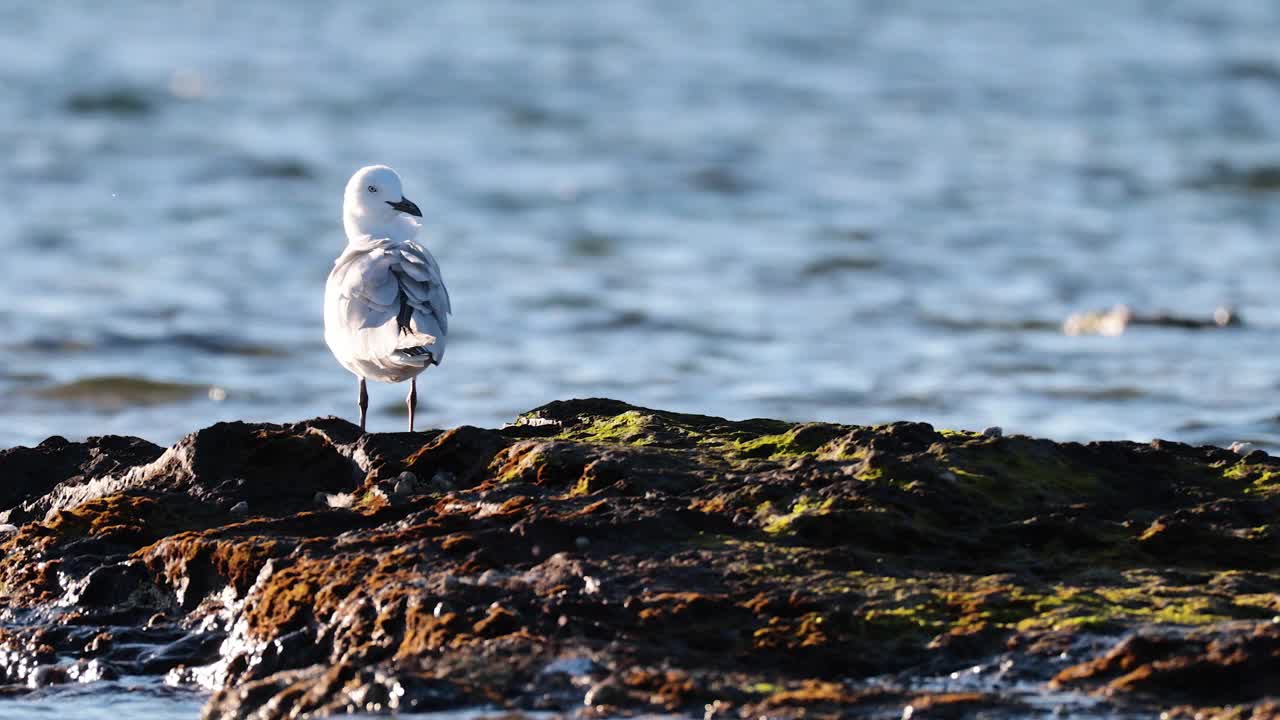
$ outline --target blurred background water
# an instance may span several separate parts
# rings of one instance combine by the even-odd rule
[[[1280,441],[1280,4],[1265,0],[1033,2],[483,2],[269,3],[199,1],[166,3],[8,2],[0,10],[0,448],[53,435],[138,434],[163,444],[217,419],[288,421],[326,413],[354,417],[355,383],[322,344],[321,298],[326,273],[345,242],[339,221],[342,184],[359,165],[383,161],[400,169],[448,281],[455,307],[448,360],[419,383],[428,425],[497,424],[550,399],[602,395],[679,411],[867,423],[906,419],[1074,439],[1166,437],[1197,442]],[[1117,305],[1202,318],[1229,304],[1245,318],[1242,328],[1200,331],[1138,326],[1114,337],[1065,335],[1061,324],[1072,313]],[[404,386],[372,386],[373,430],[401,429]]]

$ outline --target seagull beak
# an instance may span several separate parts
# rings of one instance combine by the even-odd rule
[[[397,202],[387,201],[390,206],[396,210],[418,217],[422,217],[422,213],[416,204],[403,197]]]

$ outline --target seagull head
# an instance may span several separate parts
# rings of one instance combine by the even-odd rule
[[[406,231],[411,235],[419,225],[412,217],[422,218],[421,211],[416,204],[404,197],[401,179],[394,169],[384,165],[365,166],[357,171],[347,183],[344,198],[343,218],[349,236],[369,235],[375,237],[391,237],[399,240]]]

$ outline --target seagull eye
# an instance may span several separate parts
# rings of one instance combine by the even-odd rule
[[[367,188],[370,193],[376,193],[377,191],[376,187],[372,185],[371,185]]]

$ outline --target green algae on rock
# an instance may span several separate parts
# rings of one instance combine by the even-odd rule
[[[948,430],[913,422],[870,427],[717,418],[644,409],[611,400],[558,401],[524,414],[509,426],[364,436],[343,420],[323,419],[288,425],[217,424],[140,459],[141,442],[100,444],[112,465],[69,443],[0,457],[21,459],[27,485],[14,531],[0,537],[0,617],[11,626],[0,639],[0,684],[54,681],[83,672],[157,673],[213,689],[208,718],[428,710],[480,705],[565,711],[584,705],[711,716],[821,717],[991,714],[1017,715],[1038,692],[1071,710],[1082,692],[1098,694],[1087,710],[1096,716],[1179,708],[1264,708],[1266,695],[1280,693],[1271,619],[1280,613],[1280,539],[1273,523],[1280,506],[1280,460],[1171,443],[1069,443]],[[1017,682],[941,688],[921,679],[972,666]],[[1188,671],[1212,678],[1245,671],[1248,682],[1229,694],[1207,682],[1181,683],[1177,695],[1160,695]]]

